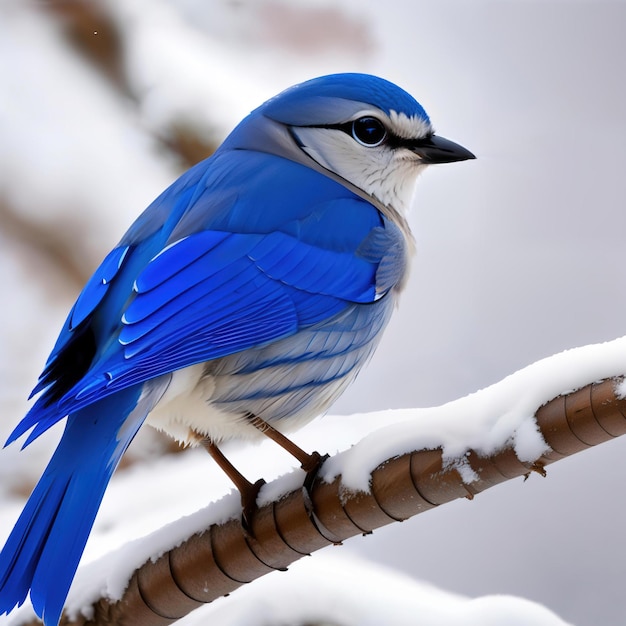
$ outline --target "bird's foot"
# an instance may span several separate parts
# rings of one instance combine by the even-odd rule
[[[257,499],[261,488],[266,484],[265,480],[261,478],[254,483],[248,482],[238,485],[241,496],[242,514],[241,522],[245,531],[253,537],[252,525],[253,517],[257,510]]]
[[[253,536],[252,527],[252,520],[257,508],[257,498],[260,490],[265,483],[265,480],[260,479],[252,483],[236,469],[213,442],[210,438],[204,438],[199,443],[208,451],[219,466],[233,482],[240,494],[242,507],[242,516],[241,520],[242,526],[246,532]]]
[[[329,458],[328,454],[321,455],[318,451],[314,451],[309,454],[307,459],[302,463],[301,467],[306,473],[305,479],[303,485],[308,495],[309,494],[320,469],[324,462]]]

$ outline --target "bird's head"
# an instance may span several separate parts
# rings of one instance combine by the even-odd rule
[[[249,149],[275,154],[313,168],[336,180],[385,211],[403,213],[410,203],[417,175],[429,164],[459,161],[475,158],[473,154],[461,146],[435,134],[429,118],[422,107],[412,96],[389,81],[367,74],[345,73],[316,78],[287,89],[263,104],[239,125],[224,144],[224,148]]]

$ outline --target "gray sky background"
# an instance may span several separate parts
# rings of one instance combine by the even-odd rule
[[[572,347],[613,339],[626,333],[625,259],[623,241],[626,228],[626,69],[626,2],[387,0],[383,3],[346,0],[334,3],[310,2],[306,4],[339,7],[348,21],[357,24],[354,48],[338,27],[328,49],[311,49],[289,58],[277,73],[277,57],[263,56],[270,43],[257,30],[252,3],[215,3],[217,20],[197,25],[209,39],[236,48],[241,37],[237,67],[237,117],[288,84],[333,71],[366,71],[389,78],[411,92],[428,111],[438,132],[476,152],[477,161],[431,168],[421,179],[410,222],[419,248],[405,296],[372,363],[331,412],[342,414],[388,408],[437,405],[477,390],[538,359]],[[626,442],[619,440],[551,466],[546,481],[536,476],[494,488],[471,502],[458,502],[346,544],[348,549],[385,562],[449,590],[470,594],[511,593],[539,601],[578,626],[616,625],[626,623],[624,531],[626,520],[623,482]],[[39,291],[29,278],[42,269],[38,261],[0,232],[4,247],[0,285],[11,298],[4,311],[4,330],[0,335],[0,372],[5,382],[0,403],[5,416],[1,436],[16,423],[72,297],[50,298],[52,278]],[[147,177],[141,174],[152,166],[136,159],[138,185],[124,186],[125,144],[99,158],[120,159],[120,171],[108,186],[109,197],[127,196],[112,217],[94,203],[93,215],[75,215],[85,230],[94,265],[176,170],[166,158]],[[32,212],[33,179],[55,175],[63,188],[63,167],[55,163],[55,149],[66,143],[51,125],[48,164],[27,181],[15,205]],[[0,139],[11,133],[30,138],[29,117],[11,117],[11,99],[0,95]],[[55,114],[45,95],[65,77],[41,75],[41,83],[22,86],[41,95],[41,119]],[[0,169],[0,198],[15,198],[15,169]],[[21,60],[38,51],[26,35],[12,39]],[[197,16],[201,2],[172,2],[181,15]],[[79,135],[100,132],[78,117],[66,121]],[[98,171],[98,161],[81,146],[86,170]],[[17,168],[15,156],[3,151],[0,162]],[[39,165],[43,148],[33,146],[32,162]],[[225,133],[237,119],[216,123]],[[86,198],[95,185],[86,173]],[[4,54],[0,71],[12,72]],[[60,219],[61,210],[41,219]],[[103,152],[95,140],[90,148]]]

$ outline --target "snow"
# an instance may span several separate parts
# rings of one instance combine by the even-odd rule
[[[312,424],[298,434],[300,438],[326,452],[329,432],[332,428],[332,446],[344,449],[329,459],[322,468],[320,476],[328,482],[341,475],[343,489],[368,490],[371,471],[386,459],[421,449],[442,448],[446,459],[460,469],[465,480],[471,482],[475,477],[463,464],[464,454],[471,449],[487,456],[511,444],[522,460],[532,462],[548,449],[538,431],[533,417],[537,409],[548,400],[591,382],[626,373],[626,337],[614,341],[569,350],[533,364],[509,376],[499,383],[455,401],[434,408],[387,411],[343,417],[329,417]],[[202,450],[192,450],[182,456],[170,457],[127,471],[114,482],[106,497],[86,554],[88,563],[80,568],[67,603],[69,613],[90,615],[90,607],[102,595],[114,600],[120,598],[135,568],[150,559],[154,560],[189,537],[215,523],[220,523],[240,515],[240,501],[236,492],[220,497],[230,487],[223,475],[208,478],[208,459]],[[436,601],[437,593],[431,596],[423,592],[418,609],[432,615],[432,624],[494,624],[509,611],[514,615],[520,603],[530,611],[518,613],[528,619],[534,610],[538,624],[562,622],[541,621],[542,608],[517,600],[484,598],[480,601],[456,601],[461,610],[446,613],[454,603]],[[260,495],[260,505],[301,486],[304,475],[299,468],[281,476],[287,459],[277,456],[274,442],[267,441],[258,446],[258,454],[251,455],[247,447],[235,447],[230,455],[236,466],[252,477],[277,478],[263,488]],[[415,600],[414,596],[409,604],[394,601],[400,625]],[[345,623],[361,623],[358,610],[350,608],[346,600],[342,605],[347,610]],[[236,604],[232,624],[244,623],[249,609]],[[216,500],[203,509],[195,511],[197,503],[212,497]],[[253,598],[264,597],[262,588],[248,593]],[[280,600],[271,611],[286,611]],[[280,598],[291,597],[281,585]],[[315,602],[305,610],[315,611],[319,603]],[[341,589],[331,584],[339,598]],[[371,600],[375,595],[361,592]]]
[[[432,586],[355,557],[341,558],[332,548],[293,564],[287,574],[280,572],[273,573],[235,592],[232,602],[221,599],[179,621],[182,626],[199,626],[208,622],[225,626],[249,626],[275,624],[305,624],[326,623],[347,626],[378,626],[382,624],[397,626],[494,626],[565,626],[565,622],[544,607],[522,599],[504,596],[488,596],[472,599],[442,591]]]
[[[361,558],[340,556],[331,548],[293,564],[287,572],[275,572],[237,590],[227,598],[221,598],[193,612],[176,623],[182,626],[201,626],[209,623],[224,626],[260,626],[287,624],[325,623],[346,626],[378,626],[382,624],[397,626],[485,626],[566,626],[566,622],[545,607],[521,598],[503,595],[482,596],[474,599],[447,592]],[[10,626],[17,626],[29,618],[29,611],[23,610],[9,621]]]
[[[354,491],[368,491],[371,471],[385,460],[414,450],[442,448],[444,461],[457,467],[466,483],[476,479],[471,468],[464,463],[465,453],[471,449],[484,456],[491,455],[508,445],[512,446],[518,458],[524,462],[533,462],[549,449],[536,426],[534,415],[538,408],[551,399],[597,381],[626,375],[626,336],[613,341],[571,349],[539,361],[508,376],[498,383],[457,400],[433,408],[395,410],[387,414],[387,420],[396,422],[369,435],[349,450],[329,460],[323,467],[323,478],[329,482],[341,474],[343,486]],[[626,394],[626,382],[616,386],[617,393]]]

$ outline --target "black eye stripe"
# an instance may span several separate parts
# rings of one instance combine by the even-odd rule
[[[374,147],[383,143],[392,149],[404,148],[411,149],[421,140],[417,139],[402,138],[388,131],[381,121],[371,116],[365,116],[365,117],[339,124],[320,125],[310,126],[313,128],[323,128],[339,130],[347,134],[363,145],[370,147]],[[373,120],[379,123],[385,132],[384,138],[379,142],[375,144],[368,144],[358,139],[354,135],[354,125],[364,120]],[[421,139],[426,141],[431,135],[431,132]]]
[[[354,120],[339,124],[335,124],[316,126],[318,128],[324,128],[340,130],[353,138],[359,143],[367,147],[374,147],[379,145],[391,137],[383,123],[379,120],[371,116],[366,116]]]

